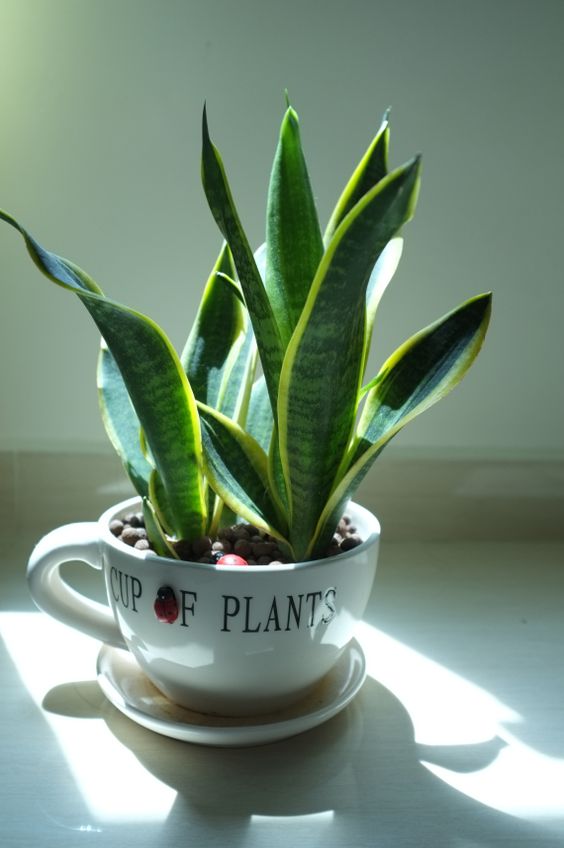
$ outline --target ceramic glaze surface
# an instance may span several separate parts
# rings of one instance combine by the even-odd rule
[[[157,690],[139,667],[131,653],[105,645],[100,651],[97,662],[98,684],[110,702],[120,711],[138,724],[164,736],[204,745],[227,747],[237,747],[269,743],[301,733],[327,721],[346,707],[362,687],[366,674],[365,658],[360,646],[354,638],[329,673],[306,697],[284,709],[268,714],[228,717],[196,712],[174,704]]]
[[[38,605],[54,616],[113,645],[127,646],[148,678],[172,701],[197,711],[227,715],[253,715],[281,709],[305,696],[333,667],[352,638],[357,624],[364,614],[375,574],[379,539],[379,523],[368,511],[352,503],[348,510],[365,543],[353,550],[324,560],[276,566],[215,566],[168,559],[126,547],[111,534],[108,522],[139,507],[137,498],[106,511],[97,524],[67,525],[44,538],[33,553],[28,569],[31,593]],[[61,563],[75,557],[103,570],[110,610],[99,606],[69,589],[58,572]],[[160,596],[173,605],[170,623],[154,610]]]

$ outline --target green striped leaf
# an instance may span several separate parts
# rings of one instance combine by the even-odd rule
[[[324,235],[324,242],[328,245],[337,228],[341,222],[362,197],[387,175],[389,138],[389,109],[384,115],[380,128],[354,172],[346,186],[332,214]]]
[[[242,294],[238,284],[233,279],[235,271],[229,247],[225,243],[206,284],[196,319],[182,354],[181,360],[197,400],[217,409],[235,420],[244,415],[249,396],[256,363],[256,343]],[[207,531],[210,536],[215,531],[222,517],[223,506],[213,490],[206,485],[206,497],[209,520]]]
[[[212,144],[209,134],[206,113],[204,108],[203,123],[202,179],[204,189],[212,214],[231,250],[256,339],[260,357],[270,397],[274,408],[278,390],[278,383],[283,357],[283,348],[276,318],[264,287],[262,279],[236,209],[220,155],[216,147]]]
[[[262,375],[253,383],[248,412],[244,423],[244,427],[251,437],[255,439],[264,451],[268,453],[272,436],[273,426],[273,419],[272,410],[264,376]]]
[[[243,308],[234,293],[231,284],[218,274],[233,276],[235,272],[229,249],[225,244],[206,283],[196,318],[180,358],[182,364],[196,398],[201,401],[215,407],[218,405],[226,368],[235,342],[243,331]]]
[[[170,536],[174,536],[174,517],[171,510],[166,490],[162,481],[156,469],[155,468],[149,479],[149,498],[153,509],[160,524]]]
[[[217,276],[225,283],[230,289],[232,293],[240,302],[244,307],[246,306],[243,295],[236,280],[232,277],[223,272],[219,272]]]
[[[254,259],[261,278],[264,282],[266,275],[266,243],[264,242],[255,250],[254,255]]]
[[[365,338],[362,373],[364,375],[371,346],[372,337],[376,314],[381,299],[396,271],[402,254],[403,246],[403,240],[400,236],[390,240],[380,255],[369,278],[366,297],[366,321]]]
[[[152,545],[155,552],[160,556],[179,559],[177,552],[167,538],[157,516],[156,512],[148,498],[143,498],[142,503],[145,527],[148,538]]]
[[[462,379],[479,353],[488,327],[491,310],[491,293],[474,297],[415,335],[398,348],[384,364],[368,395],[345,466],[346,470],[327,503],[315,534],[313,549],[319,551],[324,550],[346,504],[385,445],[408,423],[449,393]]]
[[[491,314],[491,294],[487,293],[470,299],[409,339],[394,352],[383,365],[373,387],[368,394],[351,451],[350,465],[356,462],[367,448],[379,440],[400,421],[412,420],[415,409],[418,414],[439,400],[459,383],[476,356],[482,344]]]
[[[247,318],[248,330],[243,337],[242,342],[236,345],[234,351],[235,357],[233,367],[226,372],[224,385],[220,400],[218,411],[238,423],[246,419],[251,393],[252,385],[256,364],[256,343]],[[232,510],[228,508],[218,496],[212,499],[213,491],[210,486],[208,496],[208,512],[211,517],[207,534],[213,537],[220,525],[231,524],[235,523],[236,517]]]
[[[270,402],[263,375],[253,385],[251,400],[245,426],[246,431],[257,441],[268,456],[268,475],[271,492],[278,505],[279,510],[286,516],[287,510],[287,498],[285,492],[285,484],[280,461],[277,435],[274,430],[274,423]]]
[[[323,243],[316,210],[300,138],[298,116],[290,106],[285,113],[280,132],[280,136],[270,179],[267,212],[266,242],[267,246],[265,287],[279,326],[282,344],[286,348],[303,308],[312,282],[323,253]]]
[[[250,323],[246,317],[244,330],[233,347],[229,365],[226,369],[219,399],[218,410],[235,421],[239,421],[246,413],[256,366],[256,344]]]
[[[19,231],[34,262],[49,279],[78,295],[97,325],[109,348],[121,373],[166,491],[174,524],[173,531],[179,538],[190,538],[203,534],[206,515],[201,473],[201,448],[199,422],[193,394],[177,356],[164,332],[147,317],[104,296],[101,290],[87,274],[71,262],[44,249],[8,213],[0,212],[0,217]]]
[[[269,484],[280,510],[288,521],[288,497],[285,478],[281,460],[279,439],[277,431],[274,429],[272,435],[270,447],[268,455],[268,464]]]
[[[202,437],[204,452],[204,465],[207,476],[216,492],[234,512],[256,526],[283,540],[285,527],[268,487],[267,456],[258,443],[239,426],[222,414],[198,402],[198,407],[202,428]]]
[[[299,559],[306,552],[320,515],[333,487],[335,477],[353,430],[362,373],[366,323],[366,293],[370,275],[379,256],[390,240],[411,216],[415,205],[419,179],[419,161],[414,160],[384,179],[358,202],[337,229],[318,270],[300,320],[287,351],[280,380],[278,411],[280,454],[289,500],[290,541]]]
[[[229,248],[225,243],[206,284],[196,319],[181,356],[181,361],[196,399],[223,412],[229,417],[238,418],[245,398],[249,373],[254,365],[255,342],[247,311],[238,285],[232,278],[235,272]]]
[[[119,456],[130,479],[138,493],[143,497],[148,497],[149,480],[153,467],[144,454],[141,441],[141,426],[116,363],[103,338],[98,359],[97,376],[98,395],[101,414],[107,435]]]

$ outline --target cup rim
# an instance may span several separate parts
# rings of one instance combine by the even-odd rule
[[[307,568],[323,567],[336,561],[343,563],[374,546],[380,538],[381,528],[379,520],[371,511],[359,504],[350,501],[346,509],[351,509],[370,526],[370,532],[366,539],[355,548],[332,556],[314,560],[306,560],[294,563],[281,563],[277,565],[251,565],[245,566],[208,564],[163,557],[150,550],[141,551],[126,545],[110,532],[109,525],[111,520],[128,511],[141,511],[141,497],[135,496],[117,503],[105,510],[98,520],[100,536],[104,542],[119,553],[147,563],[152,562],[161,565],[195,568],[199,570],[221,574],[236,573],[242,575],[246,574],[290,572]]]

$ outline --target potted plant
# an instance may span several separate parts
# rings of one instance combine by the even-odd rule
[[[151,680],[174,701],[201,710],[233,715],[266,712],[296,701],[333,668],[351,640],[353,623],[362,616],[374,574],[379,527],[375,518],[349,501],[382,449],[406,424],[445,395],[462,379],[481,347],[489,321],[491,294],[476,295],[403,343],[370,379],[365,374],[378,304],[397,267],[402,249],[401,231],[415,211],[420,175],[419,157],[394,170],[388,170],[388,114],[343,191],[323,234],[320,229],[302,147],[296,111],[287,103],[269,186],[265,244],[253,253],[241,223],[219,153],[210,138],[205,109],[203,123],[202,181],[207,200],[225,242],[205,287],[197,316],[181,356],[151,319],[106,297],[92,278],[73,263],[42,248],[12,216],[0,211],[0,217],[21,232],[33,261],[48,278],[78,295],[102,334],[98,373],[100,403],[106,429],[140,498],[140,507],[128,503],[110,510],[101,524],[88,525],[85,542],[77,540],[76,525],[58,530],[39,545],[30,562],[30,586],[37,601],[49,611],[115,645],[127,645]],[[104,568],[111,613],[73,598],[57,573],[59,563],[73,554]],[[177,643],[180,627],[201,655],[184,658]],[[119,539],[126,511],[130,514],[124,545]],[[206,608],[209,582],[214,584],[214,602]],[[197,630],[205,619],[209,633]]]

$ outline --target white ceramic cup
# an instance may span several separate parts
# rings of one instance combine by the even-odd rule
[[[231,716],[254,715],[279,710],[302,698],[331,670],[354,635],[355,626],[363,617],[375,575],[380,533],[379,522],[369,511],[353,503],[347,510],[365,542],[350,551],[323,560],[271,566],[214,566],[159,557],[152,552],[133,549],[116,539],[108,528],[111,520],[141,508],[136,497],[107,510],[97,522],[68,524],[51,532],[38,543],[31,556],[27,570],[30,592],[36,604],[51,616],[106,643],[130,650],[149,679],[172,701],[200,712]],[[103,571],[109,606],[100,604],[75,591],[61,578],[60,565],[77,559]],[[172,623],[160,621],[155,612],[157,593],[165,587],[171,588],[178,615]]]

